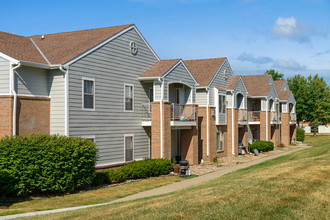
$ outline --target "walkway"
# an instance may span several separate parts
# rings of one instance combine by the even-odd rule
[[[105,203],[75,207],[65,208],[35,212],[19,214],[4,216],[0,217],[0,220],[11,219],[23,217],[29,217],[33,216],[49,214],[82,209],[94,207],[101,206],[122,202],[130,201],[138,199],[167,194],[176,191],[210,180],[220,177],[224,175],[238,170],[244,168],[272,159],[282,156],[304,149],[309,148],[309,146],[303,146],[303,147],[296,149],[288,151],[283,152],[278,154],[251,161],[246,163],[237,165],[233,167],[230,167],[197,177],[179,182],[177,182],[158,188],[142,192],[109,202]]]

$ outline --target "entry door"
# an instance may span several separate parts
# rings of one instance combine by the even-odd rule
[[[184,104],[184,89],[182,88],[177,88],[176,91],[176,103],[179,104]]]

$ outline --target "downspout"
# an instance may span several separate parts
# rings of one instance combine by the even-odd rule
[[[158,81],[161,82],[161,92],[160,109],[160,132],[161,144],[161,148],[160,157],[163,158],[163,99],[164,81],[161,80],[161,78],[159,78]]]
[[[69,113],[68,108],[68,68],[65,70],[60,64],[59,69],[59,70],[65,74],[65,136],[69,136],[69,128],[68,124],[69,126],[68,120],[69,116],[68,118]]]
[[[234,141],[234,95],[235,95],[233,91],[232,94],[232,154],[235,155],[234,146],[235,148]]]
[[[207,106],[206,110],[207,122],[207,156],[209,156],[209,102],[210,102],[209,98],[209,94],[210,90],[209,92],[209,87],[206,88],[207,94]]]
[[[269,103],[268,102],[268,98],[266,98],[266,141],[268,141],[268,109]]]
[[[12,67],[10,68],[11,80],[11,93],[12,93],[14,97],[13,110],[13,130],[12,132],[14,137],[16,134],[16,121],[17,105],[17,94],[15,90],[15,72],[13,72],[21,66],[21,63],[18,63],[18,65],[14,67],[12,63]]]

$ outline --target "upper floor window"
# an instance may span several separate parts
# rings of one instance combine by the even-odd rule
[[[225,113],[226,111],[226,97],[223,95],[219,95],[219,104],[218,102],[219,106],[219,113]]]
[[[133,111],[134,97],[134,86],[132,85],[125,84],[124,97],[125,95],[125,111]]]
[[[95,80],[93,79],[83,79],[83,109],[95,109]]]

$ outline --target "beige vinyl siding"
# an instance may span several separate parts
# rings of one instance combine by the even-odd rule
[[[211,106],[215,106],[214,99],[214,87],[218,87],[226,89],[233,76],[233,73],[231,69],[228,61],[226,60],[222,66],[219,70],[214,80],[210,85],[210,90],[209,88],[210,96],[210,104]],[[224,71],[226,71],[226,72],[227,80],[224,75]]]
[[[50,134],[56,134],[65,135],[65,77],[64,73],[58,70],[52,70],[49,74],[49,79],[48,83],[49,87],[49,93],[51,97],[50,108]]]
[[[196,104],[201,105],[207,105],[207,93],[206,89],[196,89]]]
[[[10,62],[0,57],[0,94],[9,94],[10,92]]]
[[[167,101],[169,100],[168,94],[169,84],[174,83],[182,83],[192,88],[193,104],[195,101],[195,82],[191,75],[189,73],[184,67],[182,64],[183,63],[180,63],[167,75],[164,78],[164,100]]]
[[[18,95],[24,95],[43,96],[49,96],[48,89],[48,73],[46,69],[43,69],[25,66],[22,66],[16,70],[15,73],[15,88]]]
[[[141,159],[149,157],[149,139],[145,130],[142,126],[142,104],[149,101],[148,96],[138,78],[142,74],[157,62],[157,60],[151,51],[139,36],[135,30],[130,30],[70,66],[69,73],[69,135],[82,137],[95,136],[95,141],[99,151],[99,158],[96,165],[116,163],[125,161],[124,152],[124,134],[134,134],[134,159]],[[90,111],[82,110],[82,78],[84,77],[95,79],[95,111]],[[124,112],[124,84],[132,84],[134,87],[134,111]],[[129,45],[130,41],[136,41],[138,48],[138,54],[132,55],[129,49]]]
[[[161,91],[162,93],[161,84],[162,86],[161,82],[157,81],[154,81],[154,92],[155,100],[153,101],[160,101],[161,99]]]

